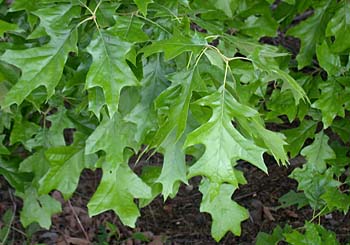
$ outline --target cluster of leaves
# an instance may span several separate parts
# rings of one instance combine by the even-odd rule
[[[112,209],[125,225],[134,226],[141,207],[145,206],[161,193],[164,199],[175,196],[181,183],[185,183],[194,176],[202,176],[200,191],[203,196],[200,209],[212,216],[212,236],[218,241],[229,231],[239,236],[241,232],[240,223],[248,218],[248,211],[231,199],[233,192],[246,181],[242,172],[236,168],[237,160],[244,160],[267,173],[267,168],[263,160],[263,153],[271,154],[280,165],[288,164],[288,152],[292,158],[300,153],[308,160],[303,168],[295,170],[291,176],[299,182],[299,188],[309,203],[320,215],[337,209],[347,212],[350,204],[350,197],[347,193],[350,179],[346,172],[349,160],[346,144],[350,142],[349,117],[350,102],[345,99],[350,95],[349,72],[349,54],[350,42],[345,36],[350,28],[350,3],[346,0],[299,1],[285,0],[274,6],[272,0],[260,1],[246,0],[194,1],[84,0],[33,0],[0,1],[0,173],[16,190],[16,195],[24,199],[21,221],[25,227],[34,222],[48,229],[51,224],[51,215],[61,211],[60,203],[50,196],[51,190],[59,190],[65,199],[69,199],[76,189],[82,170],[101,168],[103,172],[102,180],[88,205],[90,216]],[[278,30],[300,39],[300,50],[295,60],[285,48],[260,43],[261,38],[277,36]],[[165,155],[162,166],[144,166],[141,174],[136,174],[128,163],[131,156],[149,150]],[[279,124],[294,121],[299,125],[295,128],[276,132],[266,129],[265,123]],[[307,10],[313,14],[298,24],[292,21]],[[187,163],[185,155],[191,155],[194,160]],[[336,137],[337,141],[328,142],[330,135]],[[306,139],[314,141],[304,148]]]

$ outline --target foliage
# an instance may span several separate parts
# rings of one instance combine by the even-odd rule
[[[218,241],[229,231],[239,236],[241,232],[240,223],[249,217],[248,211],[230,198],[234,191],[246,182],[243,173],[237,168],[238,160],[243,160],[268,173],[262,154],[271,154],[281,166],[288,164],[288,158],[301,154],[307,160],[302,168],[296,168],[290,176],[299,182],[298,190],[303,192],[296,202],[291,201],[293,194],[284,199],[288,203],[301,205],[310,204],[317,214],[314,218],[337,209],[347,213],[350,205],[347,145],[350,141],[349,116],[350,103],[349,58],[350,41],[346,36],[350,28],[349,0],[295,1],[283,1],[276,5],[273,0],[259,1],[206,1],[192,0],[148,1],[47,0],[31,1],[0,1],[0,173],[24,200],[21,218],[24,227],[35,221],[47,229],[51,224],[50,216],[61,211],[60,204],[49,195],[52,190],[58,190],[69,200],[76,188],[83,169],[102,169],[103,175],[100,185],[88,204],[89,214],[93,216],[112,209],[126,225],[133,227],[140,213],[139,208],[145,206],[161,193],[164,199],[175,196],[181,184],[196,176],[202,176],[200,190],[203,195],[200,211],[209,213],[213,220],[212,235]],[[141,155],[150,150],[164,155],[164,163],[160,166],[144,167],[142,174],[137,174],[129,163],[130,156]],[[279,31],[299,39],[301,46],[296,58],[285,47],[265,44],[262,40],[279,36]],[[319,233],[319,242],[334,236],[312,223],[305,223],[305,235],[294,230],[283,237],[292,243],[314,231]],[[283,130],[280,124],[293,123],[296,127]],[[292,22],[296,17],[304,14],[307,18],[298,22]],[[268,130],[265,124],[274,125],[278,130]],[[186,161],[186,155],[193,156],[193,162]]]

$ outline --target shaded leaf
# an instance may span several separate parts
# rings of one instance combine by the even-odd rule
[[[310,145],[306,147],[301,151],[301,155],[305,156],[307,160],[308,167],[312,169],[317,171],[322,172],[327,169],[326,168],[326,160],[333,159],[336,157],[334,152],[333,150],[328,144],[329,137],[322,131],[315,135],[315,139],[313,143]]]
[[[290,156],[293,158],[299,154],[300,150],[304,144],[305,140],[309,138],[313,140],[315,133],[317,125],[317,122],[310,120],[303,120],[298,127],[290,129],[284,130],[283,132],[286,137],[288,143],[285,147],[285,148],[289,153],[290,151]]]
[[[147,133],[152,130],[156,130],[156,122],[157,118],[156,111],[154,105],[154,100],[167,86],[166,82],[167,80],[165,76],[165,65],[163,60],[159,54],[156,58],[150,59],[148,63],[144,66],[144,77],[141,83],[140,101],[132,110],[129,114],[125,116],[125,120],[130,121],[136,124],[137,129],[135,132],[135,137],[138,142],[143,141]]]
[[[337,188],[327,188],[326,191],[321,197],[326,202],[327,206],[330,210],[339,210],[343,212],[345,214],[349,211],[350,205],[350,195],[343,193]]]
[[[349,120],[345,118],[346,119],[342,119],[333,121],[332,125],[331,126],[332,130],[334,130],[340,137],[344,142],[348,142],[350,139],[350,129],[349,124],[350,124]]]
[[[325,1],[321,1],[319,5],[315,10],[313,15],[287,31],[287,35],[290,35],[299,38],[301,42],[301,47],[299,53],[296,58],[298,62],[298,68],[301,69],[306,66],[311,64],[312,59],[315,53],[316,44],[317,44],[324,34],[328,22],[331,16],[327,11],[332,1],[333,0],[329,0]]]
[[[332,123],[335,117],[338,116],[345,117],[344,103],[348,100],[348,95],[341,86],[335,79],[331,79],[327,81],[320,84],[319,87],[321,90],[321,94],[318,100],[314,102],[311,106],[315,108],[320,109],[322,113],[322,120],[325,129],[329,127]]]
[[[286,237],[286,242],[287,242],[292,245],[297,245],[324,244],[335,245],[339,244],[334,233],[325,229],[325,228],[319,225],[307,222],[306,223],[304,227],[305,227],[305,234],[302,234],[296,230],[294,230],[290,233],[284,233],[285,239]]]
[[[290,176],[294,179],[298,181],[298,190],[304,191],[306,197],[308,198],[310,206],[315,209],[323,208],[324,202],[321,197],[325,193],[327,188],[330,188],[339,186],[339,182],[333,179],[333,174],[330,168],[324,173],[320,173],[307,167],[299,168],[295,169]]]

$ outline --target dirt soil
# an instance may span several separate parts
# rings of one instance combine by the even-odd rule
[[[113,212],[107,212],[92,218],[88,217],[86,204],[98,185],[101,175],[101,171],[84,171],[81,176],[79,187],[70,201],[64,201],[59,192],[55,191],[51,195],[61,202],[63,207],[63,212],[53,217],[51,230],[44,230],[33,224],[28,230],[22,227],[19,220],[19,213],[22,204],[20,199],[16,198],[5,180],[0,175],[0,217],[2,217],[6,210],[16,208],[16,215],[11,225],[11,231],[7,240],[11,244],[22,244],[26,241],[30,244],[42,243],[49,244],[149,244],[217,244],[210,236],[211,219],[209,214],[198,212],[201,200],[201,194],[198,190],[198,184],[201,178],[193,178],[188,186],[182,185],[176,198],[165,201],[159,196],[148,206],[141,210],[142,215],[138,220],[136,228],[132,229],[123,226]],[[289,167],[279,167],[270,157],[266,157],[266,161],[269,168],[269,176],[247,163],[242,163],[238,166],[244,173],[248,183],[235,192],[233,199],[250,210],[250,218],[242,224],[242,233],[240,238],[228,233],[218,244],[254,244],[258,231],[271,232],[276,225],[284,226],[286,224],[296,227],[302,226],[305,220],[310,220],[312,216],[312,211],[309,207],[298,210],[294,207],[276,209],[280,204],[277,200],[290,190],[296,190],[297,184],[294,180],[289,179],[288,176],[295,167],[302,165],[303,159],[299,158],[294,159]],[[321,224],[336,233],[339,241],[343,244],[350,241],[350,216],[336,212],[321,219]]]

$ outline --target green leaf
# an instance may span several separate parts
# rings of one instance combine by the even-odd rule
[[[313,107],[321,110],[322,114],[322,120],[325,129],[329,127],[332,123],[335,117],[338,116],[345,117],[344,103],[346,103],[348,99],[348,94],[344,90],[340,84],[334,79],[331,79],[318,85],[321,90],[321,94],[320,98],[311,105]]]
[[[284,130],[283,132],[286,137],[288,143],[285,147],[285,148],[290,154],[292,158],[298,155],[307,138],[313,139],[314,137],[317,125],[317,122],[316,122],[312,120],[303,120],[298,127],[290,129]]]
[[[211,232],[212,235],[217,242],[229,231],[233,232],[236,235],[241,235],[241,230],[240,223],[248,218],[249,214],[247,210],[233,201],[232,201],[231,197],[236,188],[233,186],[228,184],[224,184],[220,185],[218,194],[212,199],[210,191],[211,189],[209,181],[203,181],[200,186],[199,190],[203,194],[203,198],[201,203],[200,210],[202,212],[206,212],[210,214],[213,220]]]
[[[16,31],[18,28],[16,24],[9,23],[2,20],[0,20],[0,37],[2,37],[3,36],[5,32],[12,31]]]
[[[189,51],[194,54],[198,54],[207,44],[206,40],[202,38],[196,33],[190,37],[182,35],[180,31],[176,30],[171,38],[167,40],[162,40],[154,42],[150,45],[143,48],[140,52],[143,52],[146,57],[159,52],[164,52],[166,61],[172,59],[176,57],[184,52]]]
[[[72,10],[70,5],[58,5],[53,8],[40,9],[37,14],[41,20],[41,25],[45,27],[47,32],[52,35],[49,43],[42,46],[23,50],[7,50],[1,57],[1,59],[20,68],[22,72],[22,75],[20,79],[11,89],[8,93],[2,105],[3,107],[7,107],[15,103],[19,106],[23,101],[32,91],[41,86],[46,88],[48,98],[52,96],[57,85],[62,75],[64,65],[68,57],[69,52],[77,52],[77,32],[69,28],[65,22],[69,22],[71,17],[76,14],[77,9]],[[55,29],[59,25],[59,30]]]
[[[146,199],[152,197],[152,193],[151,188],[142,181],[137,175],[133,173],[127,165],[123,164],[118,167],[113,166],[111,163],[105,162],[103,165],[103,176],[100,184],[88,204],[89,215],[93,216],[108,210],[113,210],[119,217],[124,224],[135,228],[135,223],[140,214],[139,210],[134,202],[134,198],[142,198]]]
[[[325,69],[329,76],[336,75],[341,72],[340,71],[341,65],[340,58],[339,56],[332,53],[326,41],[324,41],[321,45],[317,45],[316,48],[317,59],[318,59],[320,66],[324,69]]]
[[[39,132],[40,128],[40,126],[32,122],[27,121],[23,118],[19,118],[17,117],[14,124],[10,137],[10,144],[12,145],[19,142],[23,143],[26,147],[26,144],[32,137],[33,136]],[[30,150],[30,147],[27,148]]]
[[[81,173],[84,168],[92,168],[97,161],[97,157],[94,155],[85,155],[84,150],[79,147],[73,146],[62,146],[48,149],[45,153],[45,155],[50,165],[49,171],[41,178],[39,182],[40,186],[39,190],[39,194],[46,194],[53,190],[59,190],[62,194],[65,200],[69,199],[72,195],[78,185],[79,179]]]
[[[146,206],[152,202],[156,196],[158,196],[162,191],[162,186],[161,184],[156,182],[160,175],[161,171],[161,167],[159,166],[147,166],[143,167],[141,176],[140,176],[144,183],[146,183],[152,190],[152,195],[150,198],[144,199],[140,199],[139,201],[139,205],[141,208]]]
[[[219,0],[217,1],[213,0],[208,1],[217,9],[222,11],[227,17],[232,18],[233,16],[233,10],[234,12],[237,7],[238,3],[238,1],[234,0]]]
[[[22,172],[30,173],[34,174],[34,177],[32,181],[32,186],[37,187],[39,186],[39,180],[46,174],[49,169],[49,163],[44,154],[44,149],[41,150],[36,152],[32,155],[23,160],[20,164],[19,171]]]
[[[186,166],[185,153],[183,150],[183,146],[184,140],[177,141],[175,132],[173,131],[162,144],[160,148],[163,148],[164,156],[163,164],[161,173],[159,177],[156,182],[162,184],[162,193],[165,201],[169,196],[173,198],[177,194],[179,187],[182,182],[187,184],[186,171],[187,170]]]
[[[298,190],[304,191],[305,195],[308,199],[311,207],[317,209],[323,208],[324,201],[322,200],[321,196],[326,192],[327,188],[331,188],[339,186],[339,182],[333,179],[333,172],[329,169],[323,173],[321,173],[305,166],[307,167],[299,168],[295,169],[290,176],[294,179],[298,181]]]
[[[7,150],[6,146],[3,145],[3,142],[6,136],[7,135],[0,135],[0,154],[4,155],[8,155],[10,153],[8,149]]]
[[[301,192],[297,192],[297,193],[293,190],[291,190],[278,199],[278,201],[282,204],[277,208],[284,208],[289,207],[293,205],[297,205],[297,209],[299,209],[308,205],[308,200],[305,196],[305,194]]]
[[[288,30],[286,34],[299,38],[301,42],[301,47],[298,55],[297,56],[298,65],[298,69],[301,69],[310,64],[315,53],[316,44],[317,45],[324,35],[327,24],[330,18],[328,11],[327,11],[332,1],[333,0],[327,0],[325,1],[321,1],[319,5],[314,11],[314,14],[310,17]]]
[[[337,186],[337,188],[327,188],[326,191],[321,197],[326,202],[327,206],[330,210],[337,210],[341,211],[345,214],[349,211],[350,205],[350,195],[340,192]]]
[[[289,226],[286,226],[283,230],[278,224],[277,227],[275,227],[272,234],[271,235],[263,232],[259,232],[256,238],[256,245],[268,245],[266,244],[273,245],[277,245],[280,241],[284,241],[284,237],[283,234]]]
[[[237,187],[238,183],[233,166],[236,165],[236,161],[242,159],[248,161],[262,170],[267,172],[262,156],[264,149],[257,146],[251,141],[243,137],[233,126],[231,122],[234,115],[243,115],[250,117],[256,113],[255,111],[238,103],[225,89],[221,88],[221,92],[216,92],[197,101],[201,105],[209,106],[213,109],[213,114],[208,122],[204,124],[188,135],[185,145],[187,147],[197,144],[204,144],[206,149],[201,158],[193,165],[189,168],[189,178],[198,175],[203,175],[207,177],[213,182],[220,183],[227,182]]]
[[[87,48],[87,50],[92,56],[93,61],[86,78],[86,88],[89,89],[94,87],[98,87],[102,88],[107,106],[111,117],[117,112],[120,94],[123,87],[128,86],[134,86],[138,85],[138,81],[125,59],[126,54],[131,50],[132,44],[121,40],[118,35],[120,34],[118,29],[113,27],[106,30],[101,30],[95,36]],[[96,111],[93,111],[98,118],[100,113]]]
[[[152,130],[156,130],[156,122],[157,118],[156,112],[154,106],[154,100],[167,86],[166,82],[167,80],[165,76],[165,63],[163,59],[158,55],[154,59],[150,59],[147,64],[144,65],[144,77],[141,83],[140,101],[137,104],[128,115],[125,116],[125,120],[130,121],[136,124],[137,129],[135,132],[135,137],[138,142],[142,142],[144,140],[147,133]]]
[[[301,151],[301,155],[305,156],[307,160],[308,167],[321,173],[326,170],[326,160],[333,159],[336,157],[336,156],[332,148],[328,145],[329,137],[322,131],[315,135],[315,139],[313,143],[310,145],[306,147]]]
[[[154,1],[152,0],[134,0],[134,1],[138,8],[145,17],[147,14],[147,8],[148,4],[152,3]]]
[[[245,135],[248,135],[253,138],[257,145],[266,148],[269,153],[273,155],[276,161],[284,165],[288,163],[288,157],[283,147],[287,144],[285,141],[285,137],[283,134],[265,129],[264,125],[259,117],[253,118],[237,118],[238,125],[245,129]]]
[[[335,39],[331,47],[333,51],[339,53],[348,50],[350,47],[350,42],[346,35],[350,30],[350,3],[347,1],[343,1],[338,5],[342,7],[340,7],[329,22],[326,29],[326,36],[329,37],[333,36],[336,38]]]
[[[25,191],[23,198],[24,202],[23,204],[23,208],[20,214],[20,220],[24,227],[26,227],[34,222],[38,222],[40,226],[44,228],[49,229],[51,225],[51,215],[61,212],[61,204],[50,196],[48,195],[41,195],[39,196],[34,188],[30,188]]]
[[[133,123],[124,121],[119,113],[115,113],[113,117],[109,118],[105,115],[103,119],[99,125],[89,137],[86,142],[85,154],[92,154],[102,149],[106,154],[106,160],[108,163],[112,163],[116,166],[124,162],[124,148],[129,147],[135,149],[137,148],[137,142],[134,141],[135,126]]]
[[[345,118],[346,119],[341,119],[333,121],[332,125],[331,126],[332,130],[334,130],[340,137],[344,142],[346,142],[350,141],[350,129],[348,126],[350,122],[349,123],[349,119]]]
[[[174,130],[176,131],[176,141],[180,138],[184,132],[186,127],[190,101],[192,96],[192,92],[200,82],[201,78],[197,69],[193,69],[195,70],[183,71],[169,76],[168,79],[172,81],[172,85],[167,89],[161,93],[158,97],[155,102],[155,106],[157,109],[162,111],[162,118],[165,117],[160,123],[160,127],[153,138],[153,143],[156,147],[163,143],[170,133]]]
[[[251,56],[253,64],[256,70],[260,70],[260,71],[265,72],[270,76],[269,80],[274,79],[280,79],[284,81],[282,89],[282,93],[285,90],[290,90],[293,94],[295,100],[295,104],[298,105],[301,98],[305,101],[310,102],[305,92],[295,79],[285,71],[279,68],[277,61],[273,58],[276,54],[282,56],[285,54],[278,54],[267,52],[263,49],[256,48],[254,52],[248,56]]]
[[[274,90],[272,93],[270,100],[267,103],[267,107],[269,111],[266,116],[266,120],[275,119],[279,116],[284,114],[287,115],[289,121],[292,122],[295,118],[297,115],[297,107],[296,107],[294,98],[292,92],[288,90],[286,91],[281,92],[278,90]]]
[[[335,245],[339,244],[334,233],[327,230],[321,226],[312,223],[306,222],[305,226],[305,234],[302,234],[296,230],[294,230],[290,233],[285,233],[284,235],[286,239],[286,243],[287,242],[292,245],[313,245],[324,244]]]
[[[224,70],[224,62],[221,56],[215,51],[211,49],[207,49],[209,50],[206,50],[204,54],[205,54],[211,64],[212,65],[217,66],[219,69]]]
[[[144,25],[144,22],[143,22],[132,15],[130,16],[116,16],[115,18],[116,24],[108,30],[114,34],[115,35],[124,40],[128,42],[145,42],[149,40],[149,38],[145,32],[142,29]]]
[[[46,135],[47,140],[51,146],[62,146],[66,145],[65,139],[64,136],[64,129],[71,128],[75,128],[75,125],[68,116],[67,113],[68,112],[64,107],[60,107],[56,113],[47,117],[47,118],[51,123],[48,133],[47,137]]]
[[[23,191],[25,186],[26,182],[30,182],[32,178],[32,174],[23,173],[19,172],[18,169],[18,165],[16,162],[10,161],[6,161],[0,157],[0,175],[4,177],[8,183],[18,191]]]

